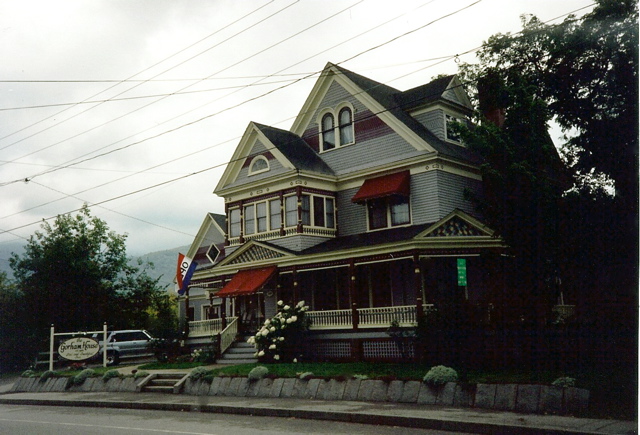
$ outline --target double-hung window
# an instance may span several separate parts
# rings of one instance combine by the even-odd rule
[[[320,120],[321,146],[321,152],[328,151],[338,147],[355,143],[353,112],[350,107],[342,107],[337,113],[333,111],[324,114]]]
[[[255,224],[256,220],[255,213],[255,205],[249,205],[244,207],[244,227],[246,236],[255,233]]]
[[[256,214],[257,232],[267,232],[267,202],[258,202],[256,205]]]
[[[278,199],[270,200],[269,203],[269,226],[270,230],[275,230],[280,229],[282,223],[281,206],[281,202],[279,198]]]
[[[239,237],[241,228],[241,217],[240,208],[236,208],[229,211],[229,233],[230,237]]]
[[[290,227],[297,226],[298,222],[297,196],[294,195],[285,197],[285,226]]]
[[[409,198],[401,196],[391,196],[389,197],[372,199],[367,201],[369,230],[376,230],[396,226],[405,225],[410,223],[410,217]]]
[[[317,195],[302,195],[300,198],[300,216],[302,225],[329,228],[335,228],[335,207],[334,198]],[[286,226],[291,227],[297,225],[297,204],[297,196],[293,195],[285,197],[285,204]]]

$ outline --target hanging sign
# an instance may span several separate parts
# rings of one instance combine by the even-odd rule
[[[95,339],[84,337],[77,337],[75,338],[67,339],[60,344],[58,348],[58,353],[60,357],[69,360],[77,361],[89,359],[97,354],[99,350],[99,342]]]
[[[457,276],[458,286],[467,286],[467,278],[466,259],[457,259]]]

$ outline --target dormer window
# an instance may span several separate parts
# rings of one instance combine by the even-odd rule
[[[321,152],[327,151],[347,145],[353,144],[355,141],[353,115],[353,109],[349,106],[343,106],[334,110],[328,109],[322,116],[320,120],[321,148]]]
[[[264,156],[260,155],[255,157],[254,158],[249,167],[249,175],[253,175],[269,171],[269,164],[267,159]]]

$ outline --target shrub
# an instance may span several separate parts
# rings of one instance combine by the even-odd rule
[[[21,375],[21,377],[31,378],[36,376],[35,372],[34,371],[29,369],[29,370],[24,371]]]
[[[310,321],[304,314],[309,308],[302,300],[295,306],[285,305],[282,301],[277,301],[278,313],[272,318],[266,320],[261,328],[257,331],[255,335],[249,338],[248,343],[253,344],[257,350],[256,355],[260,361],[271,362],[287,362],[296,361],[303,355],[304,334],[308,329]]]
[[[552,385],[558,387],[564,387],[562,388],[569,387],[574,387],[576,383],[576,379],[571,377],[561,377],[552,382]]]
[[[299,379],[302,380],[307,381],[311,379],[314,375],[312,372],[304,372],[299,375]]]
[[[106,382],[111,379],[120,377],[120,374],[117,369],[116,371],[115,369],[113,370],[109,370],[104,373],[102,378],[104,382]]]
[[[452,368],[440,365],[431,368],[423,378],[423,382],[433,386],[440,386],[445,384],[448,382],[456,382],[458,379],[458,375],[456,371]]]
[[[192,381],[198,381],[204,379],[204,377],[208,374],[208,370],[206,368],[202,367],[196,367],[190,372],[189,377]]]
[[[267,368],[263,366],[257,366],[250,371],[248,375],[248,380],[252,382],[255,381],[259,380],[265,377],[269,372],[268,368]]]
[[[144,378],[150,375],[149,374],[149,373],[145,371],[136,371],[133,375],[134,379]]]
[[[40,377],[39,382],[46,382],[46,380],[52,377],[56,374],[55,372],[51,370],[46,370],[48,371],[43,372]]]
[[[82,385],[86,380],[88,378],[94,375],[95,371],[92,369],[84,369],[77,375],[73,378],[73,384],[76,385]]]

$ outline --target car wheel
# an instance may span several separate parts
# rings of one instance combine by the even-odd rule
[[[107,365],[109,366],[118,365],[119,363],[119,353],[116,351],[114,351],[107,354]]]

